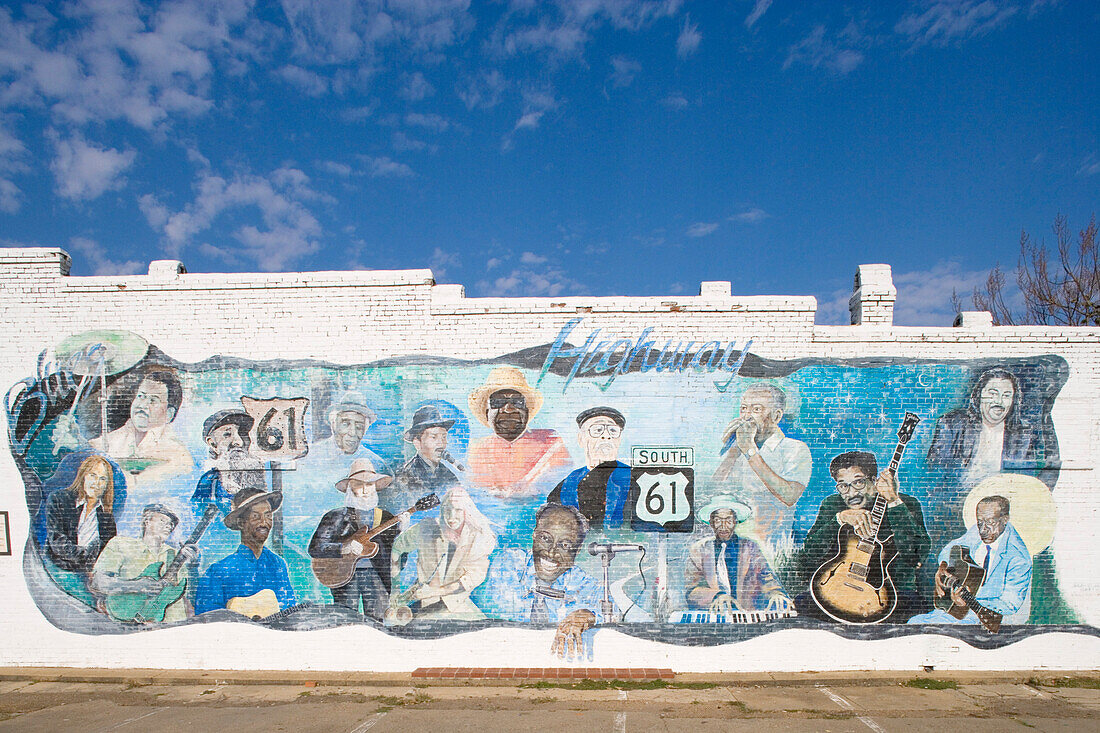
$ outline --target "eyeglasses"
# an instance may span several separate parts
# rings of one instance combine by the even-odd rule
[[[836,485],[837,492],[842,494],[849,493],[853,491],[863,492],[872,485],[870,479],[864,478],[860,478],[849,483],[839,482]]]
[[[575,555],[580,548],[580,543],[564,540],[556,541],[553,535],[544,531],[535,531],[533,537],[536,543],[550,549],[559,548],[564,552],[571,555]]]
[[[622,430],[618,425],[614,424],[596,423],[588,426],[586,430],[589,436],[596,438],[600,438],[605,436],[612,439],[617,437],[621,434]]]
[[[501,409],[507,405],[511,405],[514,409],[521,410],[526,409],[526,405],[525,398],[521,395],[510,396],[500,395],[493,395],[489,397],[489,405],[490,409]]]

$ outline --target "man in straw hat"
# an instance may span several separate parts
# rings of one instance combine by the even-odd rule
[[[310,448],[308,459],[315,464],[335,464],[346,467],[348,461],[360,458],[368,458],[381,472],[386,472],[386,466],[382,459],[362,443],[365,433],[377,419],[377,413],[367,405],[364,395],[353,391],[345,391],[338,395],[326,412],[327,421],[331,430],[331,436],[318,441]]]
[[[200,580],[196,594],[195,613],[199,614],[226,607],[234,599],[244,599],[266,590],[273,592],[282,610],[296,604],[295,593],[290,582],[286,562],[264,546],[273,526],[273,513],[282,504],[282,494],[255,488],[240,489],[232,498],[231,510],[223,520],[225,526],[240,533],[240,544],[236,552],[212,564]]]
[[[250,440],[249,433],[253,426],[254,419],[242,410],[226,409],[215,412],[204,421],[202,433],[214,465],[200,477],[191,501],[200,509],[208,503],[214,502],[225,515],[231,510],[231,498],[241,489],[247,487],[261,490],[266,488],[263,462],[249,455]]]
[[[748,506],[728,495],[718,495],[697,510],[697,519],[712,526],[713,536],[695,542],[689,549],[688,563],[685,575],[688,607],[725,615],[738,611],[786,611],[793,605],[757,544],[753,540],[735,535],[738,523],[749,520],[752,512]]]
[[[469,456],[473,483],[494,495],[502,497],[519,497],[536,495],[570,463],[568,450],[560,437],[551,429],[528,429],[528,423],[540,409],[543,401],[540,393],[529,385],[520,369],[507,366],[494,369],[485,383],[471,392],[468,399],[471,415],[494,432],[471,445]]]
[[[455,420],[444,418],[438,407],[426,404],[415,411],[410,428],[404,432],[404,439],[415,448],[416,454],[395,472],[394,488],[388,500],[388,507],[400,511],[421,496],[446,489],[459,483],[457,476],[443,461],[450,459],[447,453],[449,429],[455,424]]]
[[[619,527],[631,516],[626,501],[630,490],[631,468],[617,459],[626,420],[620,411],[607,405],[585,409],[577,415],[578,440],[584,452],[586,465],[573,471],[557,485],[547,498],[547,502],[565,504],[579,508],[588,520],[592,528]]]
[[[310,541],[308,552],[312,558],[339,558],[346,555],[359,556],[363,550],[363,545],[351,537],[364,528],[374,528],[391,519],[394,515],[378,507],[378,490],[386,487],[394,480],[390,476],[377,472],[370,460],[363,458],[353,461],[347,475],[335,484],[336,489],[344,493],[344,506],[327,512],[322,518]],[[351,578],[345,585],[330,589],[335,603],[358,612],[362,601],[362,613],[381,621],[389,602],[391,548],[400,528],[396,525],[371,539],[380,546],[377,554],[371,558],[359,558]]]

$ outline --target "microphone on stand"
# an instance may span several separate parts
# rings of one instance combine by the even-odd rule
[[[639,551],[645,552],[645,548],[643,545],[634,543],[603,543],[593,542],[588,545],[588,550],[591,555],[604,554],[609,554],[613,555],[620,552]]]

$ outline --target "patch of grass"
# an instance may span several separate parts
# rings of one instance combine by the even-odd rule
[[[216,692],[214,689],[207,689],[200,693],[200,695],[204,695],[213,694]]]
[[[1031,728],[1036,728],[1036,726],[1016,718],[1013,718],[1014,721],[1026,727]]]
[[[542,704],[556,702],[558,698],[551,696],[543,696],[532,698],[530,702],[533,704]]]
[[[958,689],[958,685],[955,681],[930,678],[924,678],[918,677],[907,681],[904,685],[911,688],[933,690]]]
[[[1100,677],[1058,677],[1046,679],[1033,678],[1028,679],[1027,684],[1037,687],[1042,686],[1066,688],[1096,689],[1100,689]]]
[[[665,680],[649,680],[645,681],[627,680],[600,680],[584,679],[576,682],[557,682],[541,681],[533,683],[522,684],[517,687],[524,689],[563,689],[586,690],[605,690],[609,689],[628,690],[680,689],[711,689],[717,687],[717,683],[703,682],[672,682]]]
[[[391,706],[383,705],[376,708],[375,713],[387,713],[389,712],[394,708]]]

